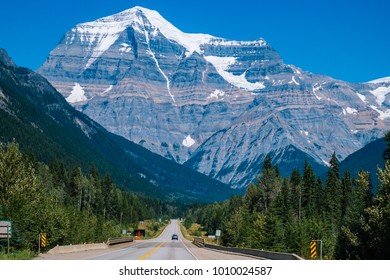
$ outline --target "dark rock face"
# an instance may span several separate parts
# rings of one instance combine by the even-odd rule
[[[9,56],[7,52],[2,48],[0,48],[0,65],[2,65],[8,67],[15,68],[16,66],[12,60]]]
[[[186,34],[174,27],[156,12],[139,7],[89,23],[79,24],[67,33],[39,70],[67,99],[73,105],[109,130],[144,146],[152,151],[237,187],[244,187],[260,170],[262,161],[268,153],[273,154],[276,162],[284,166],[281,172],[289,173],[296,161],[290,161],[297,154],[302,166],[305,157],[319,168],[324,168],[333,151],[337,153],[340,160],[382,135],[390,126],[390,104],[386,95],[390,90],[390,80],[381,80],[374,83],[353,84],[306,72],[292,65],[285,65],[279,54],[263,39],[245,42],[233,41],[202,34]]]

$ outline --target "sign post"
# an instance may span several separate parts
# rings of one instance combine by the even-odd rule
[[[44,234],[39,234],[38,250],[38,254],[40,254],[41,247],[42,248],[46,248],[47,244],[47,238],[46,233],[42,233]]]
[[[12,221],[8,220],[1,220],[0,223],[0,238],[7,238],[7,252],[9,255],[10,249],[10,239],[12,236]]]
[[[215,235],[217,238],[217,245],[219,245],[219,238],[221,235],[221,230],[218,230],[217,228]]]

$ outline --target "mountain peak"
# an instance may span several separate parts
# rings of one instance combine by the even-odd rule
[[[216,37],[205,34],[196,34],[184,33],[169,22],[156,11],[138,6],[135,7],[113,15],[100,19],[94,22],[101,23],[115,23],[119,25],[119,28],[122,32],[126,27],[131,26],[137,31],[142,33],[145,32],[145,26],[149,26],[152,30],[161,32],[167,39],[174,41],[183,46],[188,50],[187,55],[196,52],[200,53],[200,45],[208,42]]]
[[[93,22],[125,22],[130,23],[135,22],[133,21],[139,22],[140,18],[143,16],[147,18],[151,17],[160,18],[164,19],[163,18],[157,11],[148,9],[140,6],[136,6],[134,7],[115,14],[98,19]]]
[[[89,68],[95,60],[99,57],[113,45],[124,31],[130,27],[136,32],[145,36],[146,43],[149,39],[160,34],[169,40],[173,41],[182,46],[186,49],[185,54],[187,57],[196,52],[202,55],[201,46],[206,44],[221,45],[235,45],[246,44],[262,46],[268,45],[263,39],[248,42],[234,41],[225,39],[206,34],[196,33],[184,33],[169,22],[156,11],[138,6],[125,10],[116,14],[101,18],[94,21],[79,24],[68,33],[65,44],[70,45],[78,38],[83,46],[87,46],[86,51],[90,54],[90,58],[86,64],[84,69]]]
[[[100,56],[114,44],[119,37],[121,33],[125,31],[128,27],[132,27],[135,31],[144,34],[148,42],[149,38],[149,34],[147,30],[152,31],[152,34],[156,34],[158,31],[169,40],[172,40],[185,47],[188,55],[194,52],[200,53],[200,45],[206,43],[215,37],[204,34],[190,34],[184,33],[178,29],[160,15],[157,11],[151,10],[138,6],[132,8],[113,15],[101,18],[94,21],[79,24],[71,30],[79,34],[82,43],[88,45],[92,53],[91,58],[86,65],[85,70]],[[72,44],[75,38],[74,36],[67,38],[67,44]]]
[[[4,66],[13,67],[15,68],[16,66],[15,64],[9,56],[6,50],[2,48],[0,48],[0,63],[6,65]]]

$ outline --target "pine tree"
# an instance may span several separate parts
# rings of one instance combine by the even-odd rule
[[[290,178],[291,194],[291,202],[293,211],[300,222],[301,215],[302,203],[302,188],[301,183],[302,179],[300,174],[298,168],[294,168],[294,169]]]
[[[390,131],[387,131],[385,134],[384,139],[386,143],[387,147],[383,154],[383,157],[385,161],[386,161],[390,160]]]
[[[249,247],[252,248],[258,249],[262,249],[262,246],[264,246],[264,237],[265,239],[264,233],[265,221],[265,217],[262,213],[258,212],[257,212],[252,215],[252,224],[250,228],[249,241]]]
[[[71,206],[72,205],[76,207],[80,210],[82,208],[83,190],[83,174],[80,167],[74,167],[71,172],[70,175],[68,189],[69,202]]]
[[[365,210],[371,206],[372,200],[370,188],[370,177],[368,172],[362,170],[358,173],[358,177],[355,181],[355,185],[351,191],[348,198],[350,201],[347,205],[344,218],[342,222],[341,230],[338,238],[336,250],[336,258],[345,259],[357,259],[370,258],[369,242],[369,238],[367,229],[368,217]],[[348,184],[345,181],[344,184]]]
[[[292,212],[291,193],[291,189],[288,178],[284,178],[282,181],[282,185],[281,190],[278,195],[281,197],[281,208],[279,212],[281,218],[284,223],[288,222],[292,217]]]
[[[2,211],[5,219],[13,221],[13,234],[12,243],[17,246],[29,248],[35,239],[40,224],[37,222],[36,213],[40,206],[41,197],[38,189],[36,172],[33,167],[21,153],[19,147],[15,142],[7,146],[0,147],[0,205],[2,205]]]
[[[277,194],[280,190],[280,177],[277,175],[278,173],[271,163],[271,159],[270,155],[267,155],[264,162],[261,174],[257,179],[258,180],[257,185],[259,189],[260,199],[261,211],[267,212],[268,208],[270,205],[271,201],[275,198]]]
[[[250,184],[247,189],[244,196],[244,202],[249,212],[252,213],[256,211],[260,211],[261,210],[260,207],[261,207],[260,202],[260,191],[259,186],[254,184],[255,183],[250,183]]]
[[[316,193],[317,209],[318,217],[323,218],[322,214],[323,212],[323,187],[321,177],[317,177],[316,187],[317,189]]]
[[[341,185],[342,190],[341,193],[341,219],[344,220],[348,206],[349,206],[351,193],[352,193],[352,182],[349,171],[345,171],[344,174]]]
[[[373,252],[373,258],[378,259],[390,259],[390,160],[386,160],[384,169],[378,168],[378,175],[379,183],[378,192],[376,197],[374,201],[374,205],[366,210],[369,216],[369,221],[368,225],[370,232],[370,247]]]
[[[231,216],[226,221],[223,227],[223,229],[222,242],[227,246],[233,246],[231,247],[237,246],[242,242],[243,242],[244,214],[243,212],[243,208],[235,209]]]
[[[307,160],[306,160],[304,164],[304,169],[302,189],[302,207],[304,210],[307,217],[311,217],[317,214],[317,197],[316,178],[313,170],[311,166]]]
[[[336,230],[339,228],[341,220],[341,183],[339,171],[339,163],[334,152],[330,161],[330,165],[327,176],[325,184],[324,195],[324,209],[328,217],[330,225],[336,225]]]

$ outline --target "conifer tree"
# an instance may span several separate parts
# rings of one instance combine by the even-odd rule
[[[349,195],[350,203],[345,204],[347,205],[344,218],[342,222],[341,230],[338,239],[336,250],[336,257],[343,259],[355,259],[370,258],[369,241],[369,234],[367,230],[368,216],[365,210],[371,206],[370,177],[368,172],[362,170],[358,173],[358,177],[355,181],[355,185]],[[344,179],[342,184],[347,184]],[[344,177],[348,178],[348,175]]]
[[[270,205],[271,201],[275,198],[277,194],[280,190],[280,179],[276,170],[271,163],[271,158],[268,154],[265,159],[260,177],[256,178],[258,179],[257,187],[258,186],[260,194],[260,202],[262,211],[267,212],[268,208]]]
[[[387,146],[385,152],[384,150],[383,157],[385,161],[386,161],[390,160],[390,131],[387,131],[385,134],[384,139],[386,143]]]
[[[335,153],[333,153],[332,157],[329,163],[330,164],[325,184],[324,195],[324,209],[328,217],[330,225],[336,225],[336,230],[339,227],[341,219],[341,183],[339,171],[339,163]]]
[[[346,214],[347,209],[350,202],[350,198],[352,191],[352,182],[349,171],[345,171],[344,174],[341,185],[342,190],[341,193],[341,202],[340,200],[341,206],[341,219],[344,219]]]
[[[291,194],[291,205],[296,217],[298,217],[299,221],[301,216],[302,192],[301,182],[302,180],[298,168],[294,168],[294,169],[290,178]]]
[[[311,166],[307,160],[306,160],[304,164],[303,184],[302,185],[302,206],[304,210],[307,217],[312,217],[316,212],[316,202],[317,200],[316,195],[317,197],[316,178],[314,172]]]
[[[373,253],[373,258],[378,259],[389,259],[390,255],[390,160],[386,160],[384,169],[378,168],[378,177],[379,181],[378,192],[373,205],[366,210],[369,216],[369,221],[368,225],[370,233],[370,247]]]

